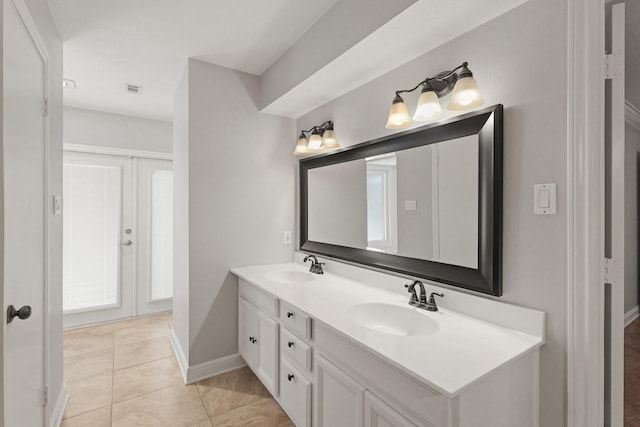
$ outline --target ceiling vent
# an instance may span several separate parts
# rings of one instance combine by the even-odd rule
[[[142,87],[143,86],[131,84],[128,83],[126,84],[127,92],[137,94],[141,93]]]

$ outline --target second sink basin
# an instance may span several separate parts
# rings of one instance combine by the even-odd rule
[[[436,321],[412,307],[405,307],[382,303],[365,303],[352,306],[349,312],[349,316],[357,323],[369,329],[385,334],[399,336],[422,336],[429,335],[437,331],[439,327]]]
[[[307,272],[291,270],[282,270],[280,271],[275,271],[269,272],[265,274],[265,278],[271,281],[284,284],[292,284],[309,282],[315,280],[314,274]]]

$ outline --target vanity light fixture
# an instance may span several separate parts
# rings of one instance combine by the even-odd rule
[[[326,121],[320,125],[315,126],[308,130],[302,130],[295,148],[294,155],[305,155],[321,153],[340,148],[340,145],[336,137],[332,121]],[[305,134],[309,134],[310,132],[310,136],[308,140]]]
[[[443,114],[439,99],[453,92],[447,108],[453,111],[462,111],[482,105],[484,101],[472,73],[468,67],[468,62],[464,63],[452,70],[439,73],[432,77],[428,77],[411,89],[397,91],[391,106],[387,123],[385,127],[389,129],[401,129],[407,127],[414,121],[427,121],[436,119]],[[418,100],[416,111],[412,119],[403,99],[399,94],[412,92],[422,86],[421,94]]]

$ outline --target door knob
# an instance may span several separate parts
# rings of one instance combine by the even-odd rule
[[[131,240],[127,240],[123,242],[122,241],[121,245],[126,246],[130,246],[132,245],[132,241]]]
[[[26,305],[17,310],[13,305],[9,305],[7,311],[7,323],[11,323],[15,317],[23,320],[27,319],[31,316],[32,310],[30,306]]]

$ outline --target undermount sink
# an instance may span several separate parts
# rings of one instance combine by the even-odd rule
[[[418,309],[409,306],[405,307],[382,303],[366,303],[354,305],[350,308],[349,315],[355,322],[369,329],[385,334],[399,336],[421,336],[430,335],[439,329],[437,322],[426,315],[417,311]]]
[[[314,275],[308,272],[299,271],[291,270],[284,270],[280,271],[274,271],[266,273],[265,276],[266,279],[271,281],[283,284],[293,284],[309,282],[315,280]]]

